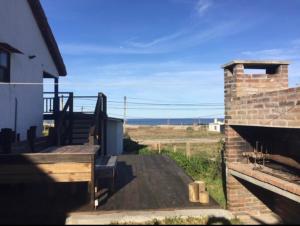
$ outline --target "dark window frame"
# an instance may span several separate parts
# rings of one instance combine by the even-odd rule
[[[10,83],[11,79],[11,56],[10,52],[2,50],[0,50],[0,54],[1,53],[7,54],[7,67],[4,67],[0,65],[0,68],[4,70],[5,72],[4,80],[0,80],[1,83]]]

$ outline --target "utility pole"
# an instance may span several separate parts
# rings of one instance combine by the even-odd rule
[[[124,113],[123,120],[124,121],[123,124],[124,122],[123,126],[124,128],[123,129],[125,134],[126,130],[126,123],[127,117],[126,119],[127,115],[127,98],[128,97],[124,96]]]

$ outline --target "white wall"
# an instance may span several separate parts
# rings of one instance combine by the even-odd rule
[[[209,131],[216,132],[221,132],[221,125],[216,123],[210,123],[209,126]]]
[[[224,124],[214,123],[210,123],[208,129],[208,131],[215,132],[223,133],[224,131]]]
[[[0,42],[7,43],[16,48],[25,54],[11,54],[11,83],[43,83],[43,71],[46,71],[54,75],[58,75],[55,65],[52,59],[29,6],[26,0],[0,0]],[[0,84],[0,128],[10,128],[14,129],[15,123],[15,98],[18,102],[17,133],[21,133],[21,139],[25,139],[27,129],[31,126],[38,126],[38,135],[40,135],[42,130],[43,96],[43,85],[24,85]],[[34,55],[37,57],[31,60],[27,56]]]
[[[110,155],[119,155],[123,153],[123,121],[118,119],[109,118],[107,124],[107,154]]]

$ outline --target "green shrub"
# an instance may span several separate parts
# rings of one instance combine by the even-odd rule
[[[189,157],[186,156],[184,152],[175,152],[168,148],[163,149],[161,153],[167,155],[174,160],[179,166],[183,168],[186,173],[194,180],[202,180],[206,182],[208,191],[213,198],[225,209],[226,203],[225,196],[223,187],[222,174],[222,159],[221,154],[223,146],[223,142],[219,142],[216,152],[212,160],[211,155],[204,152],[200,154]],[[139,154],[153,154],[158,152],[156,151],[152,151],[147,148],[139,150]]]
[[[190,132],[194,131],[193,127],[188,127],[185,129],[189,132]]]

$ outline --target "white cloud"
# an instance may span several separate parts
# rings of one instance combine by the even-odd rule
[[[219,102],[223,100],[223,73],[218,64],[200,64],[176,61],[158,63],[154,62],[144,63],[135,63],[113,64],[94,66],[87,65],[79,70],[85,71],[83,77],[76,67],[73,70],[72,77],[61,80],[61,88],[68,91],[71,87],[76,92],[81,92],[87,95],[92,95],[96,93],[100,90],[106,92],[109,96],[114,95],[127,95],[135,97],[143,97],[141,98],[151,97],[155,99],[174,99],[175,97],[184,101],[196,100],[200,102],[210,101],[214,101],[219,98]]]
[[[300,45],[299,47],[290,45],[292,46],[281,48],[266,49],[258,50],[244,51],[243,50],[242,55],[252,58],[259,59],[270,59],[279,60],[277,59],[284,60],[295,60],[300,59],[300,53],[299,55],[300,49]]]
[[[181,50],[187,48],[197,46],[217,38],[222,38],[227,36],[234,35],[239,32],[243,29],[247,29],[247,25],[238,26],[239,21],[226,21],[228,22],[219,23],[215,25],[210,26],[207,28],[200,27],[199,25],[180,30],[173,33],[156,38],[148,42],[132,41],[127,41],[114,46],[106,46],[97,44],[83,43],[61,43],[60,46],[62,53],[68,55],[87,55],[118,54],[152,54],[167,53]],[[237,27],[241,27],[241,29],[236,29]]]
[[[296,39],[289,42],[288,46],[283,47],[279,48],[264,49],[260,50],[255,50],[245,51],[241,53],[242,56],[246,56],[250,59],[273,60],[286,60],[290,61],[289,72],[289,82],[290,86],[299,86],[300,84],[300,39]]]
[[[204,15],[207,11],[212,5],[213,4],[213,0],[198,0],[197,4],[196,5],[196,10],[200,16]]]

